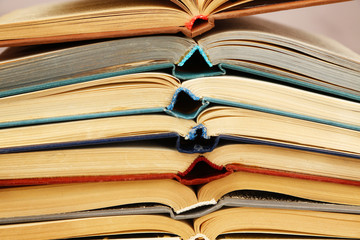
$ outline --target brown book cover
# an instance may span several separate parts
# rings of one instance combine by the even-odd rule
[[[96,29],[96,23],[90,24],[87,20],[88,13],[85,11],[74,16],[81,18],[81,23],[74,21],[70,18],[66,20],[68,25],[62,28],[62,31],[56,30],[54,26],[62,21],[63,16],[54,14],[53,18],[51,14],[54,12],[55,7],[42,8],[40,17],[34,13],[33,17],[31,12],[37,9],[33,8],[26,11],[17,11],[0,18],[0,47],[10,46],[34,45],[38,44],[98,39],[120,37],[125,37],[142,35],[163,34],[165,33],[172,34],[181,32],[188,37],[195,37],[211,29],[215,26],[216,20],[226,19],[277,11],[332,3],[345,1],[349,0],[277,0],[273,1],[255,0],[250,1],[243,1],[239,5],[230,7],[220,11],[216,11],[207,15],[203,14],[193,15],[189,13],[190,19],[184,19],[184,24],[179,22],[177,26],[166,23],[166,19],[158,19],[158,26],[150,24],[151,27],[141,28],[142,27],[135,28],[124,26],[127,23],[115,24],[109,28],[112,30]],[[19,31],[17,27],[23,25],[24,29],[25,35],[18,35]],[[109,17],[107,16],[93,17],[101,24],[102,19]],[[42,25],[48,25],[41,29],[36,28],[42,24]],[[74,11],[74,9],[68,7],[65,12],[70,10]],[[171,0],[171,2],[181,4],[175,0]],[[31,26],[31,31],[25,28]],[[45,30],[47,26],[51,32]],[[182,6],[183,10],[186,6]],[[106,10],[102,13],[106,14]],[[143,22],[147,21],[145,18]],[[25,36],[31,33],[29,36]]]

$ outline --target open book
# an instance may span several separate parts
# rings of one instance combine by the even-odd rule
[[[40,151],[5,154],[0,154],[0,186],[40,185],[45,184],[114,181],[144,180],[153,179],[175,179],[186,185],[203,184],[226,176],[237,171],[258,173],[327,182],[332,182],[360,186],[360,164],[358,159],[271,146],[252,144],[227,144],[216,148],[212,151],[202,154],[187,154],[181,153],[170,147],[162,144],[150,144],[146,145],[142,142],[132,144],[112,145],[83,148]]]
[[[171,72],[180,79],[187,79],[204,76],[225,75],[237,75],[252,74],[263,77],[270,81],[280,82],[333,95],[360,101],[360,56],[335,41],[253,17],[245,17],[238,19],[220,21],[216,29],[194,40],[178,36],[158,36],[138,37],[96,42],[88,42],[27,47],[10,48],[0,56],[0,96],[2,97],[54,87],[136,72],[162,70]]]
[[[170,33],[182,32],[189,36],[194,36],[202,33],[212,28],[215,20],[237,17],[261,13],[343,1],[345,0],[278,0],[274,1],[252,0],[239,0],[235,1],[219,0],[213,0],[209,1],[201,0],[134,0],[130,1],[122,0],[79,0],[68,2],[33,7],[15,11],[0,18],[0,46],[19,45],[28,45],[44,43],[59,42],[79,40],[149,34]]]
[[[218,143],[220,139],[267,144],[315,151],[355,157],[359,157],[360,153],[360,131],[353,130],[279,115],[241,108],[220,106],[207,108],[198,115],[196,121],[178,118],[164,114],[146,114],[103,118],[84,120],[11,128],[0,129],[0,149],[1,153],[84,145],[150,139],[178,137],[177,148],[183,152],[202,152],[211,151]]]
[[[192,119],[208,106],[216,104],[250,109],[312,121],[360,131],[360,104],[354,102],[269,82],[251,78],[232,76],[206,77],[189,80],[182,83],[176,78],[170,75],[158,72],[159,73],[141,73],[118,76],[63,86],[0,98],[0,128],[21,126],[75,120],[80,120],[115,116],[166,112],[177,117]]]
[[[214,239],[221,234],[238,232],[275,233],[301,235],[357,238],[359,234],[360,215],[347,213],[359,213],[359,188],[355,186],[297,179],[242,172],[238,172],[204,185],[197,191],[173,180],[157,180],[53,185],[24,187],[0,190],[2,202],[0,206],[0,236],[15,238],[19,232],[28,239],[53,239],[106,234],[116,234],[156,232],[174,234],[184,239],[194,239],[198,237]],[[259,195],[252,198],[249,190],[266,191]],[[194,226],[189,225],[190,222],[174,220],[177,219],[194,219]],[[300,197],[301,199],[274,193],[280,193]],[[141,205],[141,203],[151,203],[154,205]],[[322,202],[309,201],[305,199],[317,200]],[[244,195],[241,190],[247,190]],[[86,223],[86,227],[79,226]]]
[[[86,217],[91,217],[102,212],[103,215],[114,213],[118,210],[118,215],[125,214],[145,214],[164,213],[176,219],[182,219],[198,217],[226,206],[231,207],[239,206],[275,208],[287,208],[337,212],[360,213],[360,201],[357,197],[360,191],[358,186],[318,181],[307,180],[245,172],[237,172],[230,175],[203,185],[197,190],[170,179],[127,181],[119,182],[78,183],[8,188],[1,189],[0,194],[2,201],[0,216],[0,223],[25,221],[26,216],[30,222],[30,217],[42,216],[45,221],[45,214],[50,220],[51,214],[80,213],[84,211],[93,211]],[[137,204],[142,208],[146,205],[145,209],[138,209]],[[161,210],[159,205],[167,206]],[[135,211],[126,213],[126,209]],[[56,216],[61,219],[67,216]]]
[[[171,218],[161,215],[132,215],[86,218],[67,220],[51,221],[5,225],[0,226],[0,234],[6,239],[26,239],[30,240],[35,239],[61,239],[77,237],[92,237],[89,239],[94,239],[98,236],[102,239],[109,239],[104,235],[113,234],[165,233],[178,236],[177,240],[215,240],[220,234],[226,234],[235,233],[270,233],[287,234],[289,239],[299,239],[308,240],[306,239],[316,240],[316,237],[332,237],[339,239],[356,240],[359,235],[360,215],[309,211],[288,210],[284,209],[280,210],[257,208],[245,208],[231,208],[217,211],[196,219],[192,222],[175,220]],[[249,238],[252,239],[269,239],[265,237],[261,238]],[[321,240],[325,238],[317,238]]]

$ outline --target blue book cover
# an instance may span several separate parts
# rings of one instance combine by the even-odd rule
[[[179,118],[194,119],[205,109],[209,106],[230,106],[275,114],[359,131],[360,107],[358,103],[279,84],[268,82],[253,78],[234,76],[215,76],[196,78],[183,82],[171,75],[157,72],[139,73],[100,79],[52,88],[16,95],[9,97],[0,98],[0,128],[8,128],[43,124],[120,116],[160,113],[165,113]]]
[[[360,132],[354,130],[269,113],[233,107],[218,106],[208,108],[199,115],[196,120],[178,118],[164,114],[150,114],[132,115],[55,123],[21,127],[0,129],[0,152],[5,153],[69,147],[130,141],[176,138],[176,148],[182,152],[205,152],[210,151],[219,144],[219,140],[227,140],[271,145],[333,154],[358,158],[360,154],[359,142]]]

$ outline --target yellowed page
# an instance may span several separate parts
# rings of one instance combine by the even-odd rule
[[[197,96],[218,99],[271,109],[275,109],[284,112],[292,113],[342,123],[344,123],[356,126],[360,126],[360,106],[358,103],[307,91],[295,88],[269,82],[242,77],[221,76],[219,77],[207,77],[194,79],[190,81],[185,81],[182,85],[190,90]]]
[[[240,5],[254,0],[241,0],[237,1],[221,0],[209,0],[207,1],[205,0],[205,3],[203,7],[203,14],[207,15],[222,11],[226,10],[232,7],[238,6]]]
[[[319,201],[334,203],[354,205],[360,205],[360,189],[358,186],[326,182],[301,179],[261,174],[246,172],[235,172],[235,173],[220,179],[211,182],[205,185],[199,190],[198,195],[199,201],[205,201],[209,199],[219,200],[223,196],[228,193],[239,190],[256,190],[280,193],[297,197]]]
[[[213,107],[202,112],[199,116],[198,121],[203,123],[207,129],[210,136],[226,135],[251,138],[281,143],[298,146],[323,149],[348,153],[353,154],[360,154],[360,133],[357,131],[309,121],[282,116],[268,113],[244,109],[228,107]]]
[[[199,14],[199,8],[197,4],[194,0],[170,0],[175,3],[187,12],[190,13],[195,16]]]
[[[173,94],[179,85],[179,80],[169,75],[157,73],[141,73],[123,76],[119,76],[70,85],[3,98],[0,98],[0,114],[2,117],[0,122],[7,122],[65,116],[70,116],[93,113],[122,111],[138,109],[159,108],[164,108],[170,104]]]
[[[197,203],[197,198],[192,189],[174,180],[168,179],[160,180],[147,180],[127,181],[109,182],[87,183],[52,184],[48,185],[0,189],[0,196],[2,204],[0,206],[0,218],[19,217],[72,212],[98,209],[110,207],[115,207],[121,205],[141,203],[157,203],[172,207],[176,211]],[[102,164],[98,163],[100,169]]]
[[[0,179],[18,179],[31,178],[93,176],[115,176],[134,174],[158,174],[162,173],[167,174],[171,173],[175,174],[186,171],[187,169],[197,157],[197,154],[184,154],[172,149],[158,147],[136,146],[131,147],[100,147],[76,149],[66,149],[46,151],[40,151],[6,154],[0,154]],[[101,162],[101,167],[98,166]]]
[[[0,146],[3,148],[19,146],[26,146],[67,142],[72,142],[92,140],[146,135],[151,134],[158,134],[175,132],[182,136],[187,135],[190,129],[195,125],[194,121],[172,117],[172,116],[157,114],[159,115],[139,115],[116,117],[59,123],[51,124],[47,124],[28,127],[23,127],[4,129],[0,129]]]
[[[231,208],[220,210],[199,218],[195,220],[194,229],[196,233],[200,232],[204,234],[211,240],[215,240],[218,235],[225,233],[238,232],[236,233],[246,232],[248,233],[253,232],[257,233],[262,232],[269,233],[321,236],[347,238],[358,238],[360,235],[360,215],[333,213],[310,211],[291,210],[279,209],[245,208]]]
[[[230,144],[228,145],[218,147],[211,152],[205,154],[205,156],[217,165],[224,165],[237,163],[247,166],[281,170],[306,174],[352,180],[356,181],[360,181],[360,161],[355,158],[350,158],[332,155],[292,149],[272,146],[249,144]]]
[[[256,17],[243,17],[238,19],[226,20],[217,23],[217,27],[212,32],[201,37],[198,41],[200,45],[205,47],[205,51],[208,48],[213,48],[218,44],[224,44],[223,41],[231,41],[235,44],[234,40],[245,41],[265,41],[271,44],[278,45],[291,48],[320,57],[328,55],[327,61],[331,61],[333,56],[339,56],[347,60],[350,60],[360,64],[360,55],[349,49],[340,43],[327,37],[320,35],[308,32],[288,26]]]
[[[183,239],[188,239],[195,234],[191,226],[186,222],[174,220],[168,217],[155,215],[128,215],[126,216],[100,217],[96,218],[88,218],[71,220],[30,223],[20,224],[4,225],[0,226],[0,235],[2,239],[31,240],[59,239],[90,236],[115,234],[144,233],[169,233],[179,236]]]
[[[191,15],[169,0],[165,1],[136,0],[132,1],[120,0],[79,0],[77,1],[54,5],[46,5],[17,10],[0,18],[0,40],[18,39],[27,38],[40,38],[76,34],[97,33],[129,30],[169,28],[173,27],[184,26],[187,21],[191,19]]]
[[[169,0],[130,0],[132,1],[124,0],[75,0],[77,1],[72,1],[60,3],[44,4],[16,10],[10,13],[5,15],[0,18],[0,25],[9,23],[24,22],[25,25],[28,22],[42,20],[50,20],[65,17],[72,17],[90,14],[108,14],[112,12],[128,12],[145,9],[151,10],[156,9],[179,9],[176,5]]]

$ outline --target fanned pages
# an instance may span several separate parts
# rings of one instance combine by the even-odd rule
[[[170,71],[181,79],[187,79],[203,76],[223,75],[227,73],[235,75],[253,74],[274,81],[297,86],[328,94],[359,101],[360,56],[334,41],[253,17],[245,17],[240,19],[221,21],[217,29],[195,40],[177,36],[160,36],[138,37],[97,42],[88,42],[68,44],[49,45],[45,47],[30,47],[10,48],[1,55],[0,70],[0,93],[2,97],[54,87],[132,73],[138,72],[159,70]],[[101,58],[103,61],[94,61]]]
[[[80,0],[54,4],[43,5],[15,11],[0,18],[0,46],[19,45],[28,45],[44,43],[71,41],[90,39],[119,37],[137,35],[182,32],[189,36],[195,36],[213,28],[215,19],[221,19],[238,17],[266,12],[324,4],[345,1],[343,0],[279,0],[275,1],[247,0],[229,1],[223,0],[201,1],[187,0],[183,1],[177,0],[134,0],[130,1],[122,0]]]

